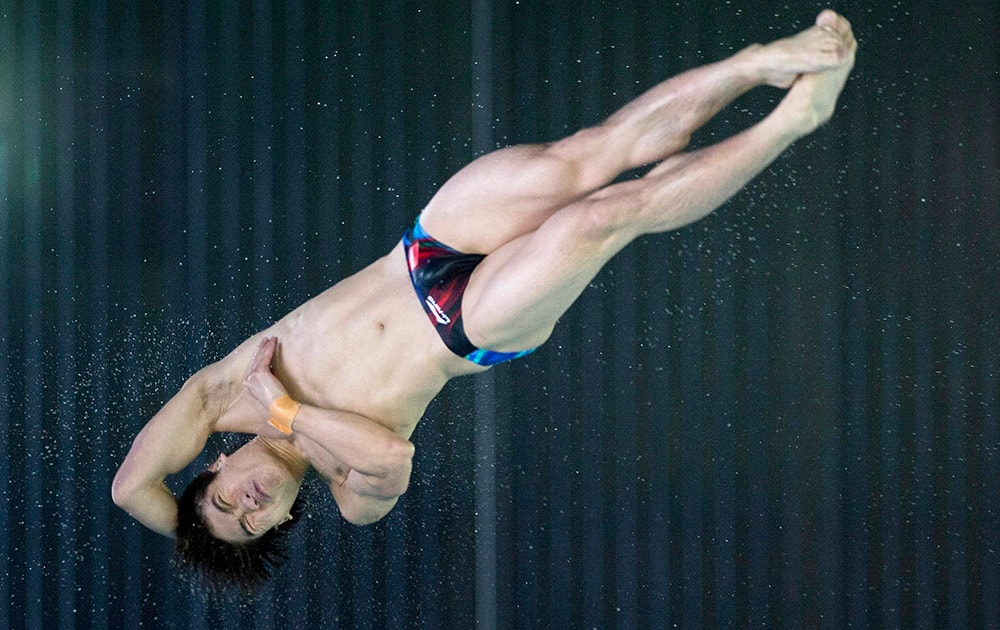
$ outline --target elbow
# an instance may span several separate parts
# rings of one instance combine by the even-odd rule
[[[387,496],[399,496],[405,493],[408,487],[412,468],[412,462],[415,451],[414,445],[407,440],[400,438],[391,441],[382,452],[382,468],[384,473],[381,477],[380,489]]]
[[[124,480],[119,473],[111,484],[111,498],[115,505],[121,508],[124,508],[128,501],[128,497],[129,493],[125,485]]]
[[[136,491],[135,484],[131,482],[129,476],[123,472],[120,468],[111,485],[111,498],[115,505],[123,509],[128,509],[128,505],[132,504]]]

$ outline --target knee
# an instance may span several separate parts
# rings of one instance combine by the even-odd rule
[[[559,150],[556,145],[550,145],[533,159],[524,173],[528,180],[525,186],[529,189],[545,189],[553,196],[564,199],[571,199],[584,196],[589,190],[584,175],[582,162]]]
[[[579,240],[594,242],[605,242],[623,236],[629,239],[637,227],[643,204],[643,191],[646,189],[637,182],[623,182],[594,192],[583,201],[580,216],[577,227]]]
[[[551,169],[558,172],[567,189],[567,193],[583,196],[605,185],[621,171],[615,159],[608,151],[611,129],[602,125],[580,130],[572,135],[547,146],[541,157],[546,161]]]

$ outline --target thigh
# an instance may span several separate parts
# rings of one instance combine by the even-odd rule
[[[498,150],[479,158],[461,170],[445,183],[423,211],[421,221],[425,229],[431,236],[460,251],[488,254],[519,237],[535,230],[560,209],[580,199],[614,179],[621,170],[619,156],[609,155],[604,149],[605,130],[591,127],[553,144],[521,145]]]
[[[533,232],[521,236],[502,246],[486,257],[473,273],[463,299],[463,325],[470,340],[475,346],[498,351],[517,351],[540,345],[548,338],[556,322],[575,301],[607,261],[637,235],[620,218],[633,203],[637,186],[632,183],[614,185],[558,210]]]

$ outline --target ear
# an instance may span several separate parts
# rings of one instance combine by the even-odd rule
[[[220,454],[216,461],[208,467],[208,471],[209,470],[213,472],[218,472],[221,468],[225,461],[227,456],[223,453]]]
[[[290,514],[289,514],[278,524],[282,524],[287,522],[293,519],[292,515]]]

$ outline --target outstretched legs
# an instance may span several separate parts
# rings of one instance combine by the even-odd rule
[[[517,146],[493,152],[474,161],[446,182],[424,210],[421,217],[425,229],[436,238],[461,251],[487,254],[518,237],[533,231],[558,210],[599,190],[628,169],[664,160],[684,149],[693,133],[730,102],[753,87],[766,84],[788,88],[799,74],[817,72],[838,66],[846,53],[841,38],[819,24],[794,36],[764,45],[753,45],[722,61],[697,68],[662,82],[629,103],[600,124],[551,144]]]
[[[509,352],[538,345],[548,337],[555,323],[607,261],[624,246],[641,234],[671,230],[697,220],[717,208],[774,160],[793,142],[829,119],[852,66],[856,44],[847,21],[831,11],[822,12],[814,28],[789,40],[781,40],[781,50],[761,46],[757,54],[788,55],[787,47],[805,45],[808,58],[822,57],[827,59],[818,71],[799,74],[806,62],[789,64],[785,72],[771,71],[770,79],[782,85],[792,73],[792,85],[783,100],[766,118],[749,129],[715,145],[688,153],[670,155],[641,179],[606,186],[583,196],[550,214],[534,231],[522,235],[492,252],[474,272],[463,301],[466,334],[476,346]]]

